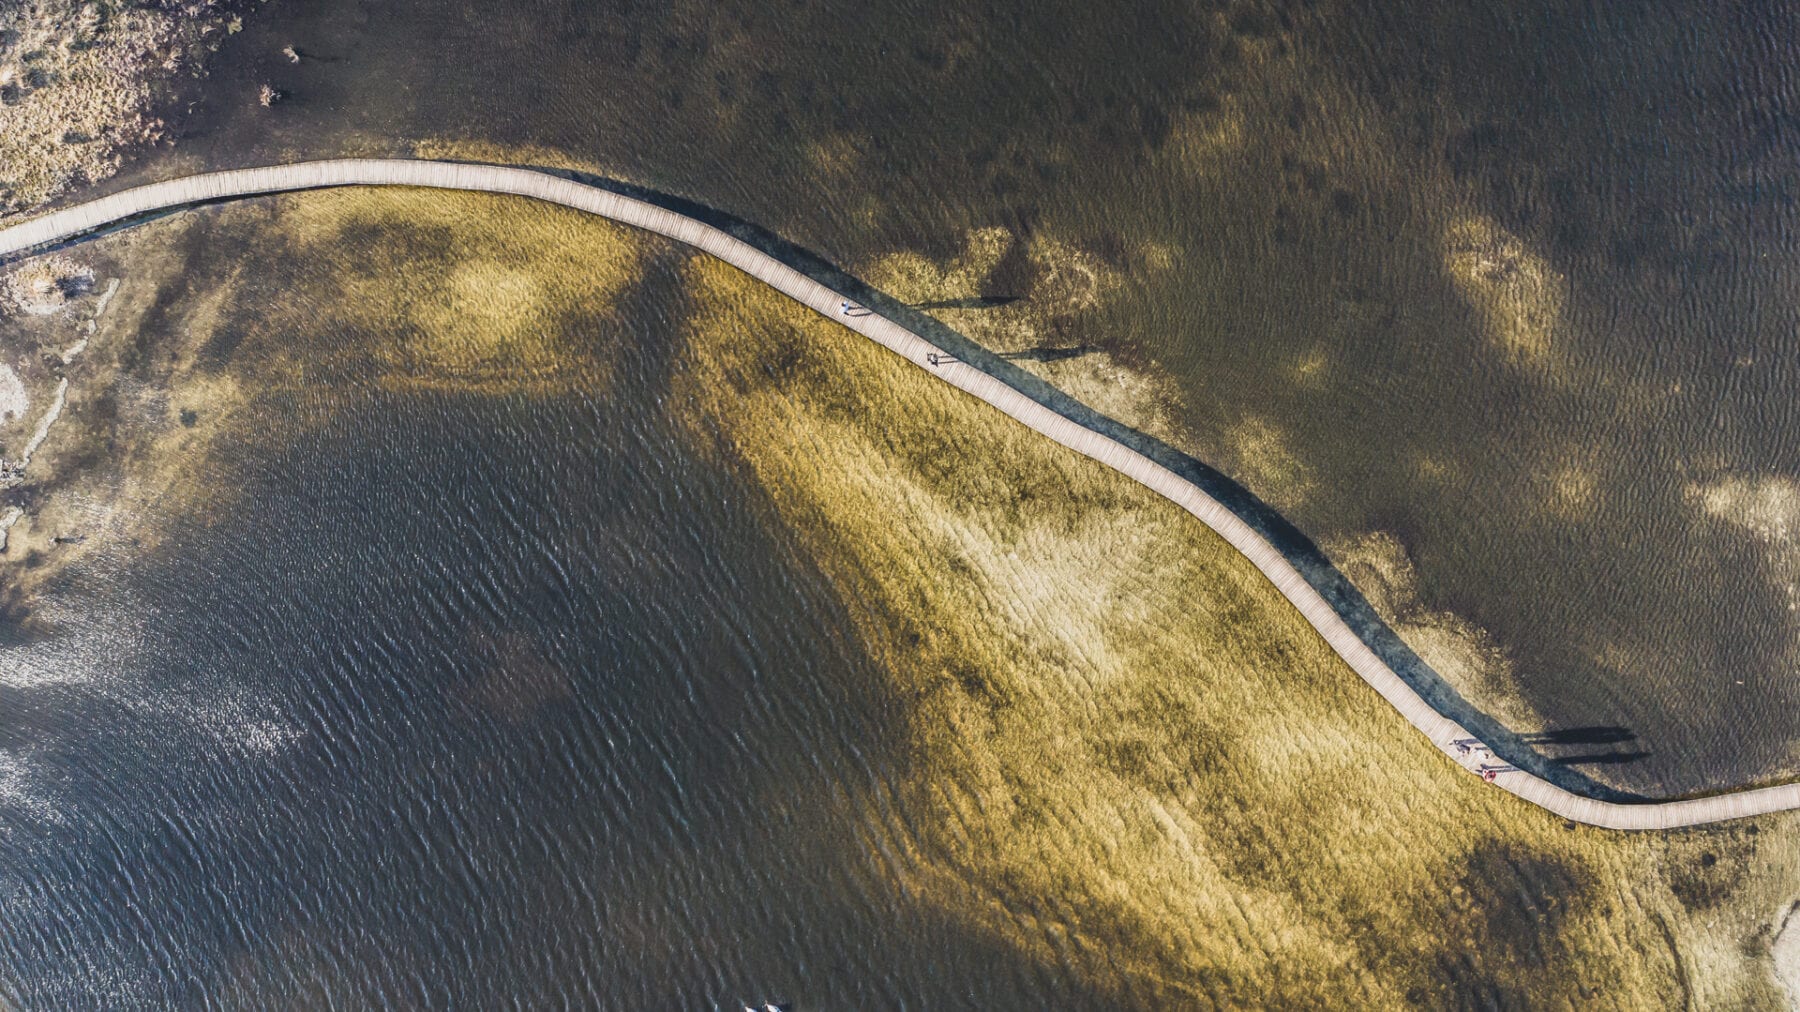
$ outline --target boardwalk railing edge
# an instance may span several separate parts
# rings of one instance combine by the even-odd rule
[[[1410,651],[1303,535],[1229,479],[1165,445],[1095,412],[931,318],[794,249],[779,241],[715,212],[619,184],[555,170],[420,159],[336,159],[202,173],[125,189],[0,229],[0,260],[127,226],[159,213],[236,198],[344,186],[405,186],[516,195],[559,204],[672,238],[708,253],[1003,412],[1041,434],[1132,478],[1185,509],[1242,553],[1312,625],[1339,656],[1452,761],[1507,791],[1568,820],[1616,830],[1675,828],[1800,808],[1800,783],[1669,801],[1632,800],[1545,760],[1517,737],[1467,704]]]

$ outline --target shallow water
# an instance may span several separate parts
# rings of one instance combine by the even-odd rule
[[[1788,24],[1779,10],[1712,16],[1672,3],[1620,13],[1546,2],[1522,7],[1240,6],[1214,13],[1148,6],[1125,18],[1069,4],[1022,19],[997,8],[700,6],[616,13],[546,2],[505,7],[328,4],[266,10],[222,53],[171,159],[149,157],[123,177],[304,155],[404,152],[418,139],[533,146],[754,221],[856,272],[897,248],[953,256],[970,228],[997,226],[1098,255],[1122,280],[1097,310],[1049,319],[1050,344],[1096,346],[1173,383],[1165,406],[1185,445],[1271,501],[1328,550],[1373,533],[1393,536],[1418,569],[1419,607],[1484,633],[1501,660],[1453,683],[1522,732],[1588,730],[1620,747],[1549,750],[1605,782],[1655,796],[1719,788],[1793,773],[1789,662],[1800,634],[1789,612],[1800,548],[1758,533],[1800,511],[1791,416],[1792,313],[1782,296],[1794,268]],[[1019,294],[1029,273],[1006,261],[962,296]],[[249,100],[264,79],[291,95],[273,111]],[[293,67],[277,51],[290,43],[309,57]]]
[[[1059,346],[1090,342],[1174,384],[1166,406],[1187,447],[1249,486],[1330,550],[1373,531],[1394,535],[1417,566],[1420,605],[1484,629],[1508,661],[1492,701],[1523,704],[1518,729],[1571,732],[1545,748],[1599,779],[1653,795],[1722,787],[1792,773],[1800,450],[1792,436],[1794,147],[1788,15],[1665,4],[1621,13],[1572,4],[1106,10],[826,6],[706,5],[604,13],[582,5],[326,4],[268,6],[222,52],[174,149],[145,157],[118,181],[301,156],[392,153],[429,138],[539,146],[764,225],[853,271],[898,248],[954,256],[970,228],[997,226],[1090,250],[1123,278],[1101,307],[1046,329]],[[665,429],[652,378],[605,402],[360,393],[333,406],[330,426],[281,450],[220,463],[251,488],[245,508],[177,532],[153,559],[118,558],[105,596],[74,601],[81,629],[7,661],[60,684],[5,693],[7,878],[9,962],[31,1007],[260,1003],[305,981],[350,1003],[706,1005],[769,995],[845,1005],[1059,995],[1074,984],[961,936],[889,891],[858,829],[881,818],[894,715],[821,585],[758,512],[756,490],[704,463]],[[1005,269],[964,295],[1016,295]],[[272,111],[254,103],[264,79],[291,96]],[[670,338],[647,323],[624,343],[652,349]]]
[[[6,769],[0,779],[0,962],[26,1008],[309,1007],[734,1007],[744,999],[800,1001],[811,1007],[895,1006],[931,1000],[1081,999],[1080,984],[952,926],[900,893],[869,833],[893,817],[885,785],[905,764],[891,737],[902,714],[851,642],[834,596],[769,522],[759,494],[703,455],[662,405],[669,332],[652,313],[620,326],[589,321],[573,337],[615,347],[616,387],[608,397],[396,393],[340,375],[328,390],[269,394],[245,425],[294,435],[213,454],[195,481],[228,480],[241,494],[227,517],[170,507],[154,552],[111,551],[85,570],[103,589],[54,596],[55,631],[7,648]],[[352,347],[385,338],[344,332]]]

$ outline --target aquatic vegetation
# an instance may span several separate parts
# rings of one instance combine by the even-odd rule
[[[1760,541],[1774,545],[1788,545],[1800,538],[1800,484],[1785,476],[1762,477],[1730,476],[1711,483],[1691,485],[1688,491],[1690,501],[1701,508],[1708,516],[1740,527]]]
[[[1558,463],[1547,476],[1548,493],[1545,497],[1547,508],[1563,522],[1575,523],[1589,519],[1600,497],[1601,479],[1599,464],[1587,459],[1569,459]]]
[[[670,400],[700,444],[752,476],[837,588],[860,643],[908,705],[893,807],[871,808],[864,836],[900,889],[1009,944],[1126,995],[1214,1005],[1538,1004],[1579,995],[1626,1007],[1771,1004],[1780,995],[1773,950],[1797,884],[1792,815],[1674,834],[1631,836],[1572,828],[1456,770],[1345,667],[1240,556],[1178,509],[1099,465],[1072,455],[716,261],[683,255],[681,277],[693,296]],[[82,459],[70,450],[105,437],[104,480],[56,490],[56,506],[100,523],[122,501],[179,509],[226,504],[231,490],[194,481],[196,456],[227,452],[226,439],[285,439],[335,398],[380,388],[522,393],[609,382],[604,351],[558,341],[569,325],[617,310],[646,264],[647,239],[569,211],[492,197],[379,190],[294,196],[153,225],[135,234],[204,229],[204,267],[127,283],[94,348],[123,381],[107,395],[85,386],[95,422],[60,439],[61,475]],[[524,711],[564,690],[552,679],[467,687],[477,705]],[[56,514],[46,509],[19,526],[29,552],[42,552]],[[140,337],[154,321],[180,320],[182,339],[161,345]],[[482,647],[516,668],[510,646]]]
[[[1012,943],[1133,995],[1214,1006],[1540,1005],[1584,997],[1615,1007],[1776,1004],[1780,993],[1769,951],[1774,924],[1797,885],[1791,816],[1652,837],[1574,829],[1455,770],[1346,668],[1238,555],[1171,505],[1093,463],[1074,457],[720,265],[697,259],[684,272],[695,293],[682,393],[707,409],[696,431],[755,476],[839,587],[862,641],[913,705],[904,816],[870,822],[869,847],[889,855],[896,882]]]
[[[1264,501],[1280,509],[1291,509],[1305,502],[1316,491],[1316,482],[1308,465],[1292,448],[1290,438],[1270,419],[1253,415],[1234,425],[1226,434],[1226,453],[1216,459]]]
[[[1517,693],[1513,661],[1487,631],[1451,611],[1429,607],[1420,600],[1418,573],[1403,544],[1392,533],[1378,532],[1357,538],[1326,542],[1321,546],[1334,565],[1358,588],[1373,609],[1408,646],[1465,699],[1515,732],[1529,733],[1543,729],[1546,721]]]
[[[246,402],[240,376],[193,370],[197,344],[214,336],[244,272],[230,271],[188,290],[178,274],[186,259],[169,251],[181,248],[196,222],[180,217],[99,241],[83,249],[82,277],[108,279],[105,292],[80,293],[64,312],[38,317],[13,315],[3,323],[8,348],[34,363],[25,380],[45,410],[25,415],[9,429],[8,456],[33,451],[21,485],[12,493],[22,512],[7,534],[5,578],[0,588],[17,626],[24,627],[40,591],[75,574],[78,563],[106,545],[152,550],[159,540],[158,525],[145,522],[158,504],[180,496],[202,510],[222,490],[208,486],[194,466],[198,455],[223,431],[246,443],[256,437],[255,427],[234,431],[225,426]],[[170,309],[185,313],[191,328],[159,333]],[[20,270],[47,269],[42,260],[32,260]],[[177,423],[181,411],[191,412],[191,425]]]
[[[1762,308],[1731,314],[1724,286],[1624,289],[1596,260],[1644,258],[1632,276],[1687,285],[1700,261],[1769,254],[1781,243],[1714,223],[1762,218],[1772,240],[1789,231],[1778,206],[1790,156],[1779,136],[1780,103],[1702,54],[1717,38],[1677,17],[1584,18],[1627,27],[1617,46],[1601,31],[1553,21],[1540,45],[1509,45],[1507,6],[1146,8],[1153,32],[1102,7],[1005,23],[813,8],[798,16],[700,6],[641,22],[549,26],[573,60],[492,92],[455,86],[498,76],[449,31],[384,47],[467,57],[435,62],[447,77],[394,104],[434,108],[474,130],[564,139],[572,149],[632,152],[639,178],[733,208],[852,264],[866,222],[896,233],[955,235],[997,206],[1032,207],[1034,226],[1086,243],[1081,217],[1156,233],[1184,267],[1117,314],[1106,352],[1026,365],[1104,412],[1138,421],[1176,401],[1124,365],[1167,350],[1193,407],[1172,413],[1209,445],[1198,454],[1261,489],[1268,481],[1232,461],[1233,425],[1258,412],[1286,428],[1289,457],[1311,476],[1314,532],[1359,530],[1409,509],[1451,518],[1417,530],[1416,546],[1476,543],[1462,503],[1567,554],[1574,572],[1614,572],[1556,527],[1597,513],[1640,540],[1631,557],[1684,558],[1682,539],[1653,537],[1660,511],[1670,526],[1750,543],[1746,559],[1773,558],[1756,526],[1672,497],[1607,486],[1605,472],[1556,458],[1569,430],[1587,436],[1612,394],[1553,424],[1537,410],[1553,363],[1565,389],[1604,391],[1631,367],[1579,357],[1596,320],[1684,351],[1697,342],[1657,317],[1680,303],[1751,335]],[[826,368],[789,383],[760,374],[843,353],[831,332],[750,307],[692,342],[729,368],[743,402],[720,395],[709,403],[726,446],[772,486],[809,544],[859,604],[864,641],[888,652],[895,685],[924,692],[908,809],[941,816],[871,830],[892,835],[897,878],[1000,938],[1190,1000],[1498,1005],[1576,999],[1639,1007],[1768,1005],[1800,931],[1788,928],[1792,821],[1680,836],[1668,847],[1564,832],[1465,797],[1434,757],[1392,744],[1408,733],[1270,618],[1280,603],[1203,568],[1205,539],[1156,505],[1064,469],[1071,488],[1021,478],[1046,456],[995,431],[1004,423],[873,368],[885,398],[822,392],[862,379]],[[358,262],[370,279],[395,275],[422,293],[394,315],[394,342],[316,352],[311,339],[352,332],[379,284],[331,281],[346,305],[318,322],[280,309],[281,327],[202,326],[192,356],[135,351],[136,367],[115,399],[77,390],[79,423],[49,449],[108,445],[76,434],[123,417],[194,449],[256,433],[248,405],[266,385],[292,396],[299,413],[338,381],[446,392],[530,392],[609,380],[589,361],[562,373],[557,341],[518,321],[561,318],[541,278],[469,249],[416,276],[374,254]],[[1702,590],[1635,613],[1665,633],[1592,632],[1616,671],[1666,670],[1663,640],[1746,641],[1761,623],[1714,622],[1738,599]],[[1503,612],[1513,576],[1584,630],[1593,589],[1509,556],[1442,595]],[[1538,473],[1484,477],[1498,454],[1481,412],[1406,400],[1405,391],[1446,389],[1443,401],[1520,406],[1507,437]],[[1544,76],[1545,87],[1516,101],[1505,76],[1576,51],[1582,74],[1619,98],[1544,116],[1554,103],[1590,90]],[[1379,116],[1361,121],[1299,54],[1377,69]],[[1415,647],[1453,672],[1487,658],[1452,622],[1414,629]],[[1295,386],[1242,348],[1320,347]],[[265,122],[305,123],[309,145],[361,144],[297,102]],[[1664,414],[1661,401],[1618,428],[1698,432],[1706,410]],[[286,278],[248,273],[212,279],[277,306]],[[1712,736],[1743,727],[1685,699],[1666,712]],[[790,326],[821,340],[764,357],[762,333]],[[1473,213],[1518,243],[1464,241],[1456,216]],[[1650,437],[1592,434],[1602,455],[1621,458]],[[1609,688],[1644,699],[1672,684],[1640,673]],[[1645,388],[1686,382],[1691,362],[1649,368]],[[1688,120],[1676,89],[1731,99]],[[1383,888],[1375,849],[1415,853]],[[868,124],[889,150],[866,157],[845,124]],[[813,194],[754,185],[827,172]],[[840,177],[853,212],[820,225]],[[1692,171],[1707,146],[1732,153],[1721,172]],[[135,288],[130,303],[153,325],[164,310]],[[1559,664],[1528,663],[1533,678],[1577,680]],[[1621,291],[1629,307],[1580,307],[1597,292]],[[1438,591],[1454,567],[1419,552]],[[596,117],[588,96],[638,94]],[[1281,646],[1275,655],[1230,640],[1228,629]],[[990,152],[929,140],[997,137]],[[1671,85],[1619,72],[1664,65]],[[1696,181],[1684,191],[1654,185],[1676,171]],[[1425,930],[1393,930],[1413,903]],[[205,318],[202,301],[176,302],[171,312]],[[434,317],[427,298],[467,311]]]
[[[310,268],[297,261],[293,269],[334,291],[342,325],[388,338],[367,350],[383,364],[382,381],[390,385],[483,391],[604,389],[608,358],[603,349],[581,346],[566,330],[576,321],[605,318],[637,274],[645,237],[571,210],[524,199],[385,189],[343,189],[283,202],[279,226],[298,244],[298,260],[335,258],[330,268]]]
[[[852,131],[827,135],[809,144],[806,151],[809,161],[821,175],[839,182],[848,182],[864,163],[867,151],[873,138],[865,132]]]
[[[1045,234],[1023,238],[1000,226],[969,230],[960,253],[939,261],[912,249],[876,256],[862,274],[876,287],[925,311],[1101,413],[1178,444],[1187,442],[1170,419],[1181,399],[1179,387],[1165,376],[1123,361],[1108,348],[1082,342],[1094,315],[1123,285],[1122,269],[1092,252]],[[1140,252],[1144,267],[1155,274],[1170,270],[1175,254],[1164,245],[1149,242]]]
[[[1004,227],[988,227],[969,230],[961,253],[940,262],[915,251],[899,251],[875,258],[863,273],[871,283],[900,299],[930,311],[986,345],[1003,352],[1021,352],[1041,344],[1058,343],[1059,331],[1070,318],[1099,307],[1121,284],[1120,271],[1090,251],[1048,235],[1018,236]]]
[[[1216,99],[1198,109],[1184,112],[1173,126],[1169,147],[1187,171],[1197,174],[1217,173],[1228,164],[1230,158],[1239,154],[1247,142],[1246,115],[1235,95],[1222,100]]]
[[[1791,614],[1800,610],[1800,482],[1784,476],[1729,475],[1713,481],[1692,483],[1687,490],[1688,506],[1710,524],[1726,526],[1738,538],[1749,538],[1761,559],[1761,576]],[[1791,653],[1800,653],[1800,618],[1790,617],[1787,633]]]
[[[115,301],[93,325],[73,315],[7,318],[8,336],[18,351],[62,350],[79,337],[92,341],[69,375],[69,411],[52,430],[18,493],[25,512],[8,533],[5,599],[19,609],[106,545],[155,551],[163,517],[228,511],[237,492],[213,456],[286,441],[321,421],[345,398],[366,397],[371,388],[490,395],[604,392],[611,376],[609,351],[588,339],[591,321],[607,319],[639,274],[647,237],[570,210],[518,198],[371,189],[303,194],[176,216],[95,241],[83,248],[99,275],[121,278]],[[26,377],[34,400],[38,387],[54,377]],[[35,418],[12,423],[21,433]]]
[[[1567,291],[1567,280],[1546,259],[1527,248],[1525,244],[1489,218],[1469,215],[1454,222],[1446,229],[1444,258],[1447,273],[1473,307],[1483,315],[1491,338],[1517,362],[1541,366],[1553,351]]]

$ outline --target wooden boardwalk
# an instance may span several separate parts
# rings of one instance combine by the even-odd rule
[[[963,364],[913,332],[805,276],[767,254],[710,225],[647,202],[543,172],[504,166],[412,160],[353,159],[309,162],[200,174],[129,189],[0,230],[0,257],[78,237],[153,212],[229,198],[350,185],[405,186],[519,195],[570,207],[673,238],[727,262],[830,319],[865,336],[937,378],[984,401],[1030,428],[1143,484],[1187,510],[1247,557],[1306,618],[1338,655],[1450,759],[1476,775],[1486,766],[1502,766],[1463,727],[1439,714],[1380,658],[1285,558],[1252,527],[1192,483],[1115,440],[1072,421],[977,368]],[[1668,829],[1800,808],[1800,783],[1681,801],[1621,804],[1581,797],[1528,773],[1508,770],[1491,777],[1497,787],[1569,820],[1614,829]]]

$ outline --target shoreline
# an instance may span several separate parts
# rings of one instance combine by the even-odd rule
[[[535,170],[494,165],[414,160],[348,160],[309,162],[202,174],[137,187],[70,207],[0,230],[0,260],[204,202],[340,186],[404,186],[517,195],[548,201],[666,236],[720,259],[844,327],[856,331],[945,382],[990,404],[1033,430],[1152,489],[1204,523],[1252,563],[1325,640],[1332,650],[1453,762],[1514,795],[1569,820],[1615,829],[1667,829],[1800,808],[1800,783],[1677,800],[1618,803],[1582,796],[1496,758],[1489,746],[1435,708],[1384,661],[1286,556],[1245,520],[1193,482],[1121,442],[1069,418],[861,303],[808,277],[773,256],[698,218],[608,189]],[[35,451],[59,411],[68,384],[59,384],[57,400],[26,453]]]
[[[84,186],[101,183],[117,174],[128,161],[153,145],[172,143],[180,97],[190,82],[202,76],[210,59],[256,10],[258,0],[173,4],[98,5],[80,0],[53,0],[17,10],[0,10],[0,154],[10,170],[0,184],[0,221],[20,221]]]
[[[121,279],[114,276],[97,299],[71,322],[80,338],[58,352],[53,346],[40,347],[45,361],[52,364],[56,381],[49,403],[39,415],[28,440],[16,457],[2,462],[5,470],[0,482],[0,490],[9,491],[25,485],[28,499],[43,490],[61,487],[53,472],[50,477],[31,471],[31,464],[57,427],[68,407],[73,380],[68,368],[90,347],[109,306],[120,287]],[[41,505],[29,510],[15,497],[0,516],[0,557],[13,562],[14,528],[24,519],[23,542],[29,560],[34,536],[42,532],[40,524],[46,514]],[[4,590],[9,596],[19,590],[18,586],[8,586]],[[60,538],[51,538],[53,544],[66,543]]]
[[[16,479],[22,479],[32,460],[47,439],[66,407],[71,381],[66,375],[59,378],[50,404],[40,416],[32,435],[16,460],[7,462]],[[88,347],[92,337],[97,331],[99,321],[119,287],[120,279],[113,278],[81,325],[82,337],[58,354],[57,359],[65,367],[72,364]],[[7,551],[8,534],[13,526],[23,515],[24,511],[16,506],[9,509],[4,518],[0,518],[0,555]]]
[[[27,467],[36,452],[47,438],[52,427],[59,418],[66,404],[66,398],[70,383],[68,377],[62,377],[58,383],[51,404],[40,418],[32,436],[22,453],[17,463],[20,469]]]

